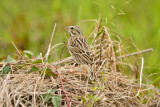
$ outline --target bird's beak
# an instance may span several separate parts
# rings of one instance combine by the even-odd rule
[[[69,28],[70,27],[65,27],[65,31],[66,29],[68,32]]]

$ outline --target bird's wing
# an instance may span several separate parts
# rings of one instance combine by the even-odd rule
[[[90,48],[88,43],[85,39],[84,37],[77,37],[73,39],[72,42],[69,43],[69,49],[71,54],[75,57],[77,57],[74,59],[79,60],[81,60],[82,63],[86,63],[91,64],[93,63],[93,56],[90,51]]]

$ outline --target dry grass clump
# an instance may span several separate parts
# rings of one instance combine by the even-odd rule
[[[104,26],[101,26],[101,20],[96,22],[95,28],[88,38],[92,38],[92,43],[91,47],[94,54],[94,59],[95,63],[93,68],[97,76],[97,80],[95,81],[88,80],[88,72],[84,73],[85,69],[83,65],[77,66],[79,67],[74,67],[72,63],[73,61],[71,57],[58,61],[51,63],[46,63],[42,60],[47,59],[50,52],[54,47],[49,46],[48,51],[44,58],[41,59],[43,63],[36,63],[30,60],[24,60],[8,63],[1,63],[1,69],[2,69],[9,65],[11,66],[10,73],[6,74],[1,74],[0,81],[0,107],[9,107],[14,106],[19,107],[38,106],[36,107],[47,106],[54,106],[50,98],[46,103],[43,98],[42,100],[42,95],[49,94],[48,89],[54,89],[55,91],[51,96],[58,95],[62,97],[60,104],[61,106],[82,107],[90,106],[97,107],[140,107],[144,106],[155,107],[160,107],[160,90],[154,87],[143,84],[142,83],[143,59],[140,54],[149,50],[141,51],[131,54],[127,54],[128,52],[127,46],[125,47],[121,39],[122,37]],[[125,71],[130,72],[134,72],[136,77],[137,78],[139,74],[140,79],[136,79],[131,79],[123,74]],[[139,63],[138,59],[142,59],[142,63]],[[136,54],[139,54],[139,55],[135,57]],[[45,74],[49,75],[51,76],[46,76]]]

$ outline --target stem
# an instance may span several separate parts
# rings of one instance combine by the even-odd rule
[[[61,76],[58,72],[56,68],[56,71],[59,77],[60,83],[61,81],[62,89],[66,97],[67,101],[67,103],[68,107],[70,107],[70,102],[68,96],[65,91],[63,83]]]

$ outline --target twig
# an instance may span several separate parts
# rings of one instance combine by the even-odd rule
[[[105,33],[108,37],[109,42],[110,42],[112,50],[113,61],[114,67],[115,69],[113,70],[117,71],[116,62],[116,58],[113,45],[110,34],[109,34],[108,30],[104,25],[103,28],[105,32]]]
[[[61,64],[68,61],[73,60],[73,58],[72,57],[68,57],[59,61],[54,62],[51,64],[56,65]]]
[[[149,49],[144,50],[137,52],[136,52],[122,56],[117,57],[118,59],[122,59],[130,56],[134,56],[139,54],[143,54],[144,53],[153,51],[153,49],[151,48]],[[56,65],[61,64],[67,62],[71,60],[73,60],[73,58],[71,57],[67,57],[67,58],[54,62],[51,64]],[[8,63],[7,64],[7,65],[10,64],[14,65],[19,64],[23,64],[21,63],[17,62],[19,63],[16,62],[12,63],[12,62]],[[5,64],[0,64],[0,68],[1,67]],[[19,60],[22,61],[24,60]],[[25,59],[24,61],[26,61]],[[59,43],[59,45],[60,45],[60,44]],[[31,60],[32,60],[32,59],[31,58]],[[103,62],[103,61],[102,60],[102,62]],[[105,60],[105,62],[106,62],[106,61]]]
[[[153,49],[151,48],[149,49],[144,50],[137,52],[136,52],[122,56],[117,57],[117,59],[122,59],[127,57],[134,56],[139,54],[143,54],[144,53],[153,51]],[[56,65],[64,63],[68,61],[73,60],[73,58],[72,57],[68,57],[59,61],[53,62],[52,64]],[[103,62],[102,60],[101,62]],[[106,61],[105,60],[105,62],[106,62]]]
[[[142,62],[140,75],[140,86],[138,91],[136,95],[137,97],[139,95],[141,86],[142,84],[142,77],[144,64],[144,58],[142,56]]]
[[[133,56],[144,53],[153,51],[153,49],[151,48],[149,49],[148,49],[136,52],[122,56],[119,56],[118,59],[121,59],[126,57]]]
[[[17,52],[21,57],[23,59],[24,59],[20,52],[19,51],[13,42],[11,40],[11,42],[15,48]]]
[[[104,59],[101,64],[99,68],[98,69],[97,73],[98,73],[103,65],[107,60],[108,59]]]
[[[50,50],[51,50],[60,45],[63,45],[65,43],[59,43],[55,45],[50,48]]]
[[[53,30],[50,42],[48,49],[48,50],[45,56],[46,58],[46,62],[47,62],[49,54],[51,50],[51,46],[54,34],[56,26],[56,25],[55,23]]]
[[[57,68],[56,66],[56,71],[59,77],[60,83],[61,81],[62,89],[66,97],[67,101],[67,103],[68,107],[70,107],[70,102],[68,96],[65,91],[63,83],[61,76],[58,72]]]
[[[1,66],[0,71],[4,70],[3,69],[7,64],[7,62],[2,63],[4,64],[0,64],[0,68]]]

